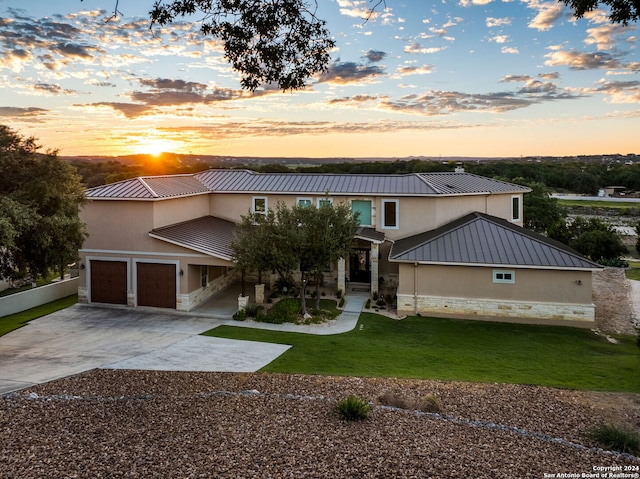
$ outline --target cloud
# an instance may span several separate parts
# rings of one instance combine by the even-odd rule
[[[508,35],[497,35],[489,39],[490,42],[494,42],[500,44],[507,43],[505,42],[509,39]]]
[[[494,0],[459,0],[459,5],[463,7],[469,7],[473,5],[486,5],[492,2]]]
[[[433,72],[435,67],[432,65],[415,66],[411,65],[402,65],[397,68],[396,72],[399,76],[403,76],[419,74],[429,74]]]
[[[526,82],[532,80],[531,76],[527,75],[507,75],[500,80],[500,82]]]
[[[492,28],[494,27],[507,26],[511,24],[511,19],[507,17],[503,18],[501,18],[487,17],[485,21],[487,27]]]
[[[537,13],[533,19],[529,22],[528,27],[542,31],[549,30],[562,15],[564,11],[564,3],[556,1],[544,2],[541,0],[522,0],[527,6],[527,8],[537,11]]]
[[[43,93],[51,95],[59,95],[63,94],[68,95],[76,93],[74,90],[64,89],[58,85],[51,84],[47,83],[36,83],[32,88],[37,92]]]
[[[610,103],[635,103],[640,104],[640,81],[614,82],[603,82],[596,89],[596,91],[608,95]]]
[[[357,18],[375,20],[380,13],[376,11],[372,11],[370,7],[366,1],[358,0],[354,1],[346,0],[336,0],[339,6],[339,10],[342,15]]]
[[[629,28],[618,24],[609,24],[587,29],[588,37],[583,41],[586,45],[596,45],[597,50],[609,50],[614,48],[618,36],[629,31]]]
[[[0,107],[0,117],[28,118],[32,118],[41,116],[47,113],[49,110],[44,109],[35,107]]]
[[[608,68],[613,69],[622,67],[621,63],[609,53],[603,52],[598,53],[580,52],[573,50],[571,51],[554,51],[545,55],[546,60],[544,64],[551,66],[567,66],[573,70],[586,70]]]
[[[351,62],[340,62],[338,61],[330,65],[328,69],[317,77],[317,83],[345,84],[367,82],[372,80],[384,74],[384,67],[371,65],[367,66]]]
[[[446,46],[438,47],[425,47],[417,42],[412,42],[412,43],[404,47],[404,52],[411,54],[427,54],[436,53],[441,51],[447,48]]]
[[[365,58],[370,62],[374,63],[379,62],[383,60],[387,57],[387,53],[383,51],[369,50],[364,54]]]
[[[333,105],[340,104],[360,104],[377,100],[380,98],[378,96],[366,95],[355,95],[351,97],[334,98],[327,101],[327,104]]]
[[[503,46],[501,49],[501,53],[508,54],[519,54],[519,51],[517,47],[511,47]]]

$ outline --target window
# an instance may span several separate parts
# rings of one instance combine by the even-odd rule
[[[352,200],[351,205],[352,213],[354,214],[359,213],[359,221],[360,225],[365,226],[372,226],[372,221],[371,200]]]
[[[297,198],[296,201],[297,206],[302,207],[308,207],[312,205],[312,198],[306,197],[300,197],[302,198]]]
[[[267,197],[253,197],[252,202],[252,212],[257,215],[266,215],[268,206]]]
[[[208,266],[201,266],[200,277],[201,275],[201,287],[205,288],[208,284]]]
[[[512,196],[511,201],[511,219],[513,222],[520,221],[521,219],[521,207],[520,196]]]
[[[388,229],[399,229],[399,220],[398,216],[399,208],[399,200],[382,200],[382,227]]]
[[[511,284],[515,284],[515,272],[512,270],[493,270],[493,283]]]
[[[333,198],[325,197],[321,198],[318,198],[317,201],[317,208],[320,208],[324,206],[331,206],[333,203]]]

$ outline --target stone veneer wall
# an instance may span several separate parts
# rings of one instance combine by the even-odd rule
[[[438,297],[419,295],[417,299],[417,312],[424,314],[439,314],[469,316],[514,318],[574,321],[595,321],[595,306],[591,304],[536,303],[503,300],[472,298]],[[411,314],[415,313],[415,296],[398,294],[397,301],[398,313]]]
[[[212,295],[220,291],[240,279],[240,271],[234,269],[225,275],[219,277],[208,283],[206,287],[197,289],[188,294],[179,294],[177,297],[177,302],[176,309],[179,311],[189,311],[210,299]]]

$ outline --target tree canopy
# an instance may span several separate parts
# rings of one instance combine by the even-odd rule
[[[295,90],[305,87],[308,78],[315,74],[326,70],[330,57],[329,53],[335,44],[324,21],[316,17],[315,10],[304,0],[174,0],[168,1],[156,0],[150,13],[152,24],[166,25],[172,23],[176,18],[188,16],[198,13],[204,16],[201,25],[201,33],[219,38],[224,44],[225,57],[240,74],[242,87],[252,91],[262,85],[276,84],[281,90]]]
[[[35,276],[44,274],[50,270],[62,271],[66,264],[73,262],[77,257],[77,252],[86,237],[85,228],[78,216],[79,207],[84,201],[84,187],[72,166],[58,158],[56,150],[38,154],[39,147],[35,138],[25,138],[7,126],[0,125],[0,246],[0,276],[13,277],[19,272],[27,272]]]
[[[306,312],[305,296],[304,291],[309,280],[314,278],[318,289],[324,271],[338,259],[348,255],[358,221],[357,216],[352,215],[350,208],[346,204],[334,205],[328,201],[322,201],[320,207],[296,205],[290,208],[280,202],[274,210],[270,210],[264,214],[251,213],[242,217],[242,222],[236,228],[231,246],[234,252],[234,261],[240,269],[252,271],[259,271],[275,270],[287,283],[292,283],[292,272],[299,267],[302,272],[302,284],[301,305],[302,315]],[[319,302],[319,293],[315,300]]]

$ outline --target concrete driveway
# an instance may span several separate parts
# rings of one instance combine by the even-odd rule
[[[148,369],[159,370],[252,372],[262,368],[287,350],[290,346],[198,336],[199,334],[227,321],[205,317],[125,309],[77,305],[32,321],[25,326],[0,338],[0,395],[9,392],[96,368]]]

